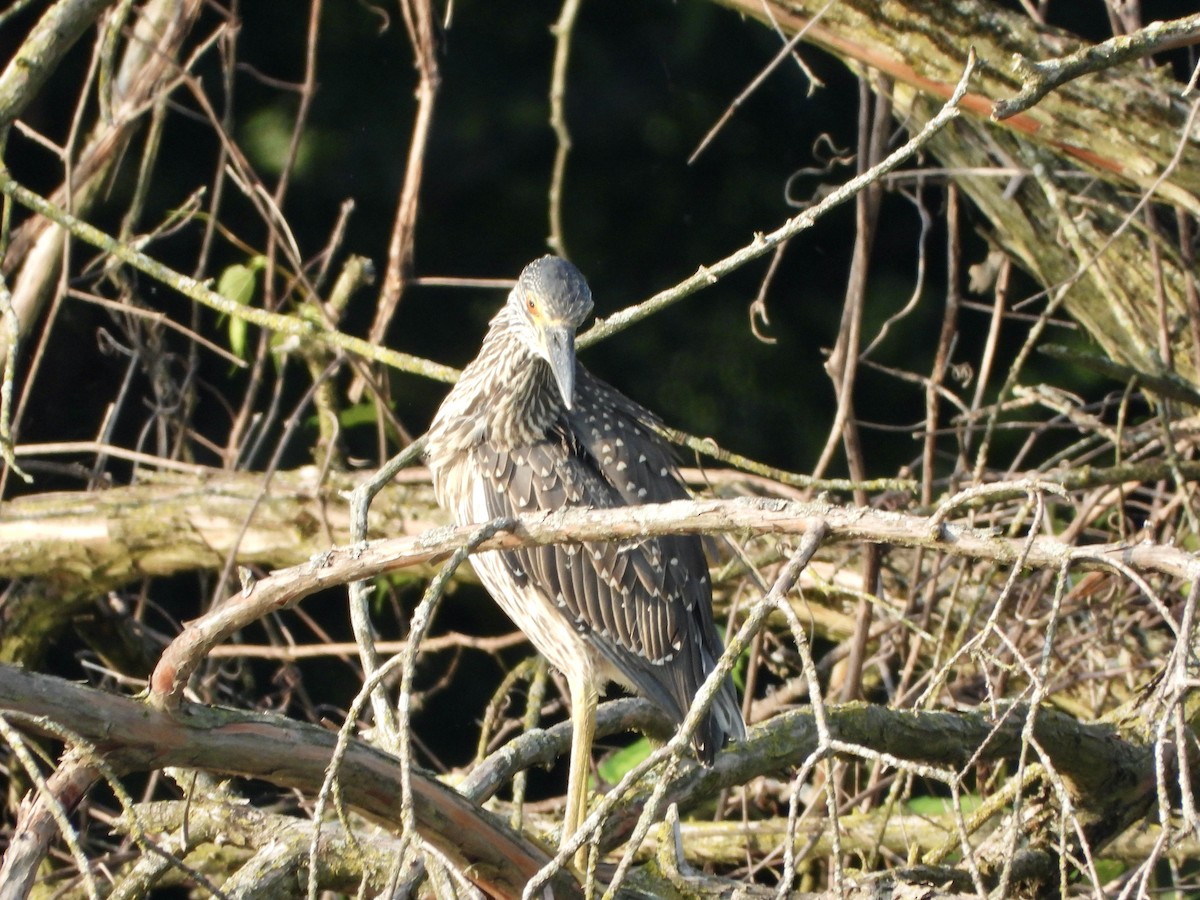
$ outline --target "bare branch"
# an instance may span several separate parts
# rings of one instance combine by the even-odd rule
[[[174,289],[180,293],[224,315],[245,321],[271,331],[304,340],[315,340],[406,371],[446,382],[454,382],[458,372],[452,368],[383,347],[337,331],[320,329],[310,321],[235,302],[213,291],[204,283],[175,271],[131,246],[110,236],[20,185],[5,171],[0,171],[0,191],[30,209],[54,221],[82,240]]]
[[[416,93],[417,103],[404,178],[388,248],[388,259],[369,337],[370,343],[381,344],[407,282],[411,278],[419,198],[424,171],[425,155],[440,83],[440,74],[437,62],[437,35],[432,0],[401,0],[400,4],[414,55],[414,64],[419,77]]]
[[[585,347],[604,339],[718,281],[744,265],[764,255],[780,244],[814,225],[826,212],[857,195],[860,191],[882,179],[918,152],[943,128],[959,115],[958,105],[965,95],[968,84],[975,70],[975,56],[971,53],[959,80],[942,109],[912,138],[877,165],[850,180],[815,204],[766,234],[756,234],[749,245],[712,264],[703,266],[693,275],[633,307],[628,308],[604,320],[600,320],[577,340],[580,347]]]
[[[503,525],[505,533],[481,542],[479,551],[561,542],[610,541],[678,533],[706,534],[741,533],[804,535],[819,522],[829,529],[831,539],[863,541],[933,549],[952,555],[1041,568],[1070,564],[1085,568],[1124,567],[1157,572],[1189,580],[1200,577],[1200,561],[1182,549],[1155,545],[1073,547],[1048,537],[1037,536],[1021,539],[998,536],[990,530],[966,527],[899,513],[835,506],[824,502],[766,501],[746,498],[728,501],[685,501],[606,510],[575,509],[520,518]],[[214,612],[191,623],[163,654],[151,682],[151,701],[163,708],[177,707],[188,679],[211,647],[267,613],[287,607],[317,591],[443,558],[467,542],[477,526],[434,529],[418,537],[385,539],[346,549],[334,548],[307,564],[278,571],[233,596]]]
[[[1100,72],[1159,52],[1193,44],[1200,40],[1200,13],[1174,20],[1155,22],[1136,32],[1118,35],[1098,44],[1084,47],[1065,56],[1033,63],[1020,56],[1014,57],[1013,65],[1023,76],[1023,84],[1019,93],[1011,99],[995,101],[991,117],[1000,121],[1031,108],[1049,93],[1067,82],[1084,75]]]
[[[550,232],[548,241],[551,251],[560,256],[567,257],[562,221],[562,201],[567,159],[571,148],[571,140],[565,113],[565,99],[568,68],[575,21],[581,4],[581,0],[564,0],[559,18],[552,28],[556,44],[550,92],[550,122],[557,141],[549,191],[549,222]]]

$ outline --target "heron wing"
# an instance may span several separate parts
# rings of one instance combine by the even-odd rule
[[[618,542],[582,542],[523,548],[500,553],[512,577],[523,587],[534,585],[574,629],[585,634],[625,679],[679,721],[722,648],[711,618],[711,592],[701,540],[694,536],[669,536]],[[487,485],[488,514],[494,517],[568,508],[612,508],[688,497],[666,444],[651,429],[652,415],[579,368],[576,407],[541,441],[504,451],[484,441],[472,450]]]

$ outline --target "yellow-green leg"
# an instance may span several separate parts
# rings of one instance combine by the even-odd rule
[[[574,678],[568,675],[568,684],[571,695],[572,715],[572,737],[566,805],[560,846],[564,846],[579,830],[587,815],[587,790],[590,771],[591,751],[595,729],[595,717],[598,695],[590,678]],[[576,852],[575,864],[581,871],[586,868],[588,848],[586,844]]]

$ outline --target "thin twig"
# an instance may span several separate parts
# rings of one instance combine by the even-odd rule
[[[757,603],[746,621],[729,641],[721,657],[696,694],[689,712],[671,740],[625,774],[620,782],[593,809],[572,840],[560,848],[558,856],[530,881],[523,896],[527,900],[537,896],[537,891],[563,862],[570,859],[582,843],[604,820],[623,795],[642,781],[656,766],[665,761],[677,764],[710,705],[739,656],[746,650],[770,613],[776,610],[819,548],[827,533],[823,522],[816,519],[774,583],[770,592]],[[656,813],[655,797],[660,803],[665,795],[663,790],[656,788],[654,795],[640,814],[634,837],[628,841],[629,847],[604,896],[604,900],[614,897],[632,860],[633,853],[647,833]],[[658,783],[665,787],[669,774]]]
[[[571,148],[571,138],[566,120],[564,104],[566,94],[567,72],[575,23],[582,0],[564,0],[557,22],[551,27],[556,43],[550,90],[550,123],[556,137],[556,150],[549,190],[549,230],[548,245],[553,252],[564,258],[568,256],[562,225],[562,201],[567,159]]]
[[[369,342],[377,344],[382,343],[411,273],[414,251],[419,197],[424,171],[425,156],[441,79],[437,59],[437,27],[431,0],[401,0],[400,4],[418,72],[417,103],[403,183],[388,247],[388,259],[373,321],[369,333]],[[351,391],[351,400],[357,402],[358,391]]]
[[[715,124],[706,133],[687,160],[688,165],[694,164],[699,157],[733,115],[779,65],[784,60],[793,54],[794,50],[807,35],[809,31],[837,0],[828,0],[791,38],[787,40],[777,53],[755,77],[729,105]]]
[[[877,166],[849,181],[771,232],[755,235],[751,243],[712,264],[700,267],[696,273],[644,301],[597,322],[577,342],[580,347],[590,346],[711,285],[750,262],[766,254],[779,244],[813,226],[825,213],[847,201],[868,185],[879,181],[917,153],[943,128],[960,114],[958,107],[976,66],[976,58],[972,50],[962,75],[950,98],[937,114],[929,120],[920,132],[886,158]]]
[[[956,339],[960,304],[961,246],[959,233],[958,188],[952,182],[947,189],[947,288],[942,321],[933,364],[926,389],[925,404],[925,438],[923,443],[921,487],[923,504],[927,506],[933,502],[935,471],[934,467],[940,403],[939,396],[951,360],[954,343]]]
[[[369,508],[375,497],[395,476],[399,471],[417,461],[423,453],[425,442],[421,439],[406,448],[386,463],[368,479],[354,489],[349,495],[351,536],[356,546],[363,544],[367,540]],[[380,667],[379,653],[375,639],[375,632],[370,613],[370,597],[372,586],[366,579],[355,579],[348,586],[348,603],[351,623],[365,677],[370,682]],[[399,725],[396,714],[381,684],[369,693],[377,727],[382,729],[389,746],[396,746],[399,741]]]
[[[445,382],[453,382],[457,377],[456,369],[373,344],[368,341],[335,331],[321,329],[309,321],[234,302],[213,291],[207,285],[176,271],[57,207],[16,182],[6,171],[0,171],[0,190],[21,204],[61,225],[77,237],[194,300],[224,315],[241,319],[268,330],[302,339],[316,340],[405,371]]]

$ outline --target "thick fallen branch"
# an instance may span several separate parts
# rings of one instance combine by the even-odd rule
[[[292,815],[268,812],[233,800],[191,798],[187,801],[162,801],[139,804],[116,824],[118,829],[128,834],[143,832],[174,837],[176,843],[190,855],[202,855],[209,871],[222,866],[212,858],[218,855],[235,877],[245,880],[254,854],[271,855],[267,872],[256,872],[254,885],[261,896],[273,889],[276,896],[294,896],[298,877],[307,878],[308,853],[312,822]],[[355,894],[364,883],[374,896],[384,892],[399,843],[388,834],[365,828],[349,832],[339,821],[322,824],[321,845],[316,881],[326,890]],[[164,874],[170,870],[170,862],[140,857],[129,872],[114,872],[114,883],[127,894],[137,888],[137,896],[145,896],[149,891],[129,883],[148,863]],[[191,886],[182,872],[174,878],[155,873],[156,877],[144,887]],[[228,882],[220,887],[229,894],[233,887]]]
[[[867,855],[884,848],[902,859],[915,851],[922,855],[953,839],[956,827],[953,814],[931,815],[881,809],[866,813],[851,813],[840,818],[842,850]],[[783,844],[788,832],[788,822],[780,817],[746,822],[738,820],[682,822],[679,827],[687,860],[735,866],[743,863],[749,851],[753,855],[767,855]],[[1127,831],[1105,849],[1103,856],[1134,865],[1148,856],[1161,838],[1161,829],[1156,825]],[[820,858],[831,852],[828,821],[814,817],[795,823],[793,837],[814,842],[812,856]],[[1180,862],[1200,858],[1200,841],[1190,838],[1171,842],[1168,857]],[[657,853],[660,848],[659,839],[653,835],[639,851],[639,861]]]
[[[982,712],[965,713],[890,709],[879,705],[857,703],[825,708],[833,739],[891,757],[900,768],[906,763],[961,771],[970,761],[1015,761],[1021,753],[1029,706],[1013,705],[997,720]],[[1094,821],[1103,821],[1131,808],[1144,810],[1155,801],[1155,748],[1125,740],[1114,725],[1081,722],[1056,710],[1041,708],[1035,720],[1034,737],[1082,803],[1095,803],[1095,808],[1083,810]],[[759,776],[785,771],[800,765],[817,748],[818,734],[810,708],[783,713],[752,729],[746,741],[719,756],[711,769],[687,764],[667,788],[666,800],[683,808]],[[608,849],[621,845],[632,830],[652,787],[646,787],[620,806],[606,824],[602,846]]]
[[[171,575],[187,571],[221,571],[230,559],[242,566],[278,567],[298,564],[336,543],[350,544],[349,510],[341,491],[350,490],[360,478],[308,468],[276,473],[265,487],[263,474],[205,470],[203,474],[144,474],[136,485],[101,491],[39,494],[0,503],[0,578],[21,580],[26,589],[10,592],[0,612],[0,661],[37,666],[53,637],[97,597],[147,577]],[[392,482],[376,499],[371,520],[373,535],[416,534],[446,521],[423,474],[411,482]],[[432,571],[418,568],[411,571],[413,578],[430,577]]]
[[[338,736],[328,730],[282,717],[189,705],[170,714],[159,712],[138,701],[6,666],[0,666],[0,711],[25,727],[55,735],[64,727],[90,745],[117,774],[175,766],[250,777],[313,794],[320,790]],[[495,817],[428,775],[413,771],[412,782],[418,827],[422,837],[442,852],[483,889],[497,897],[519,897],[526,882],[550,859],[543,851]],[[394,756],[355,740],[342,761],[340,785],[346,803],[394,828],[399,825],[400,767]],[[579,886],[564,872],[553,881],[554,896],[580,897]]]
[[[949,4],[938,0],[896,0],[884,5],[872,0],[841,0],[825,9],[825,0],[716,0],[768,25],[774,20],[788,37],[811,23],[805,38],[855,66],[876,69],[895,81],[940,101],[950,96],[970,47],[980,59],[979,71],[959,108],[990,122],[995,101],[1014,95],[1022,86],[1020,75],[1009,70],[1011,59],[1042,59],[1077,52],[1085,43],[1057,29],[1036,24],[1028,16],[988,0]],[[1187,114],[1168,99],[1182,87],[1165,73],[1126,67],[1104,79],[1066,82],[1036,108],[1007,117],[996,129],[1011,130],[1030,142],[1139,190],[1147,190],[1170,161]],[[1200,148],[1186,148],[1187,165],[1177,167],[1171,179],[1156,187],[1163,198],[1200,213]]]
[[[231,552],[239,565],[279,568],[296,565],[334,546],[351,543],[346,493],[362,481],[366,474],[321,473],[314,467],[276,472],[264,490],[263,475],[197,467],[195,473],[140,474],[138,484],[98,491],[34,494],[0,502],[0,579],[51,579],[58,603],[78,596],[91,598],[144,577],[173,575],[187,571],[220,570]],[[448,522],[446,514],[436,505],[425,468],[406,469],[372,501],[370,518],[371,536],[417,535]],[[1200,481],[1200,461],[1153,459],[1111,467],[1083,466],[1037,474],[1038,480],[1074,491],[1106,484],[1150,483],[1172,477],[1176,471],[1183,477]],[[685,478],[701,487],[748,481],[759,493],[780,487],[776,483],[730,470],[685,469]],[[414,571],[414,577],[431,577],[432,566]]]
[[[0,578],[52,578],[60,597],[93,596],[143,577],[172,575],[183,571],[221,569],[231,553],[240,565],[292,566],[333,545],[351,543],[350,516],[344,494],[366,477],[304,468],[274,473],[268,483],[262,473],[241,473],[209,469],[196,476],[170,473],[142,474],[137,484],[103,491],[64,492],[30,495],[0,503]],[[426,471],[420,470],[390,484],[375,499],[370,523],[372,536],[417,534],[448,521],[433,498]]]
[[[55,724],[67,726],[120,774],[173,766],[252,777],[314,794],[319,789],[337,737],[325,729],[275,716],[188,705],[173,714],[157,712],[139,701],[0,665],[0,712],[28,729],[56,734]],[[1028,706],[1009,707],[997,721],[984,713],[896,710],[875,705],[851,704],[825,709],[830,730],[836,741],[890,757],[896,763],[960,769],[972,761],[1014,761],[1021,755]],[[1053,709],[1040,709],[1033,737],[1085,806],[1079,812],[1094,820],[1117,814],[1114,810],[1153,803],[1157,780],[1153,747],[1124,740],[1114,725],[1082,723]],[[422,772],[412,772],[419,831],[425,838],[496,896],[516,896],[547,856],[472,802]],[[802,764],[819,741],[811,709],[787,712],[751,729],[748,740],[721,753],[710,770],[685,761],[667,788],[667,799],[685,808],[763,775],[771,776]],[[341,766],[341,788],[346,804],[394,828],[398,825],[399,765],[393,756],[355,740]],[[463,786],[480,801],[521,766],[542,764],[564,749],[565,727],[531,732],[515,740]],[[602,733],[619,731],[635,722],[655,729],[656,717],[645,702],[625,700],[601,706]],[[627,839],[651,787],[623,800],[604,826],[602,844],[610,850]],[[577,888],[567,877],[554,884],[555,896],[572,896]]]

